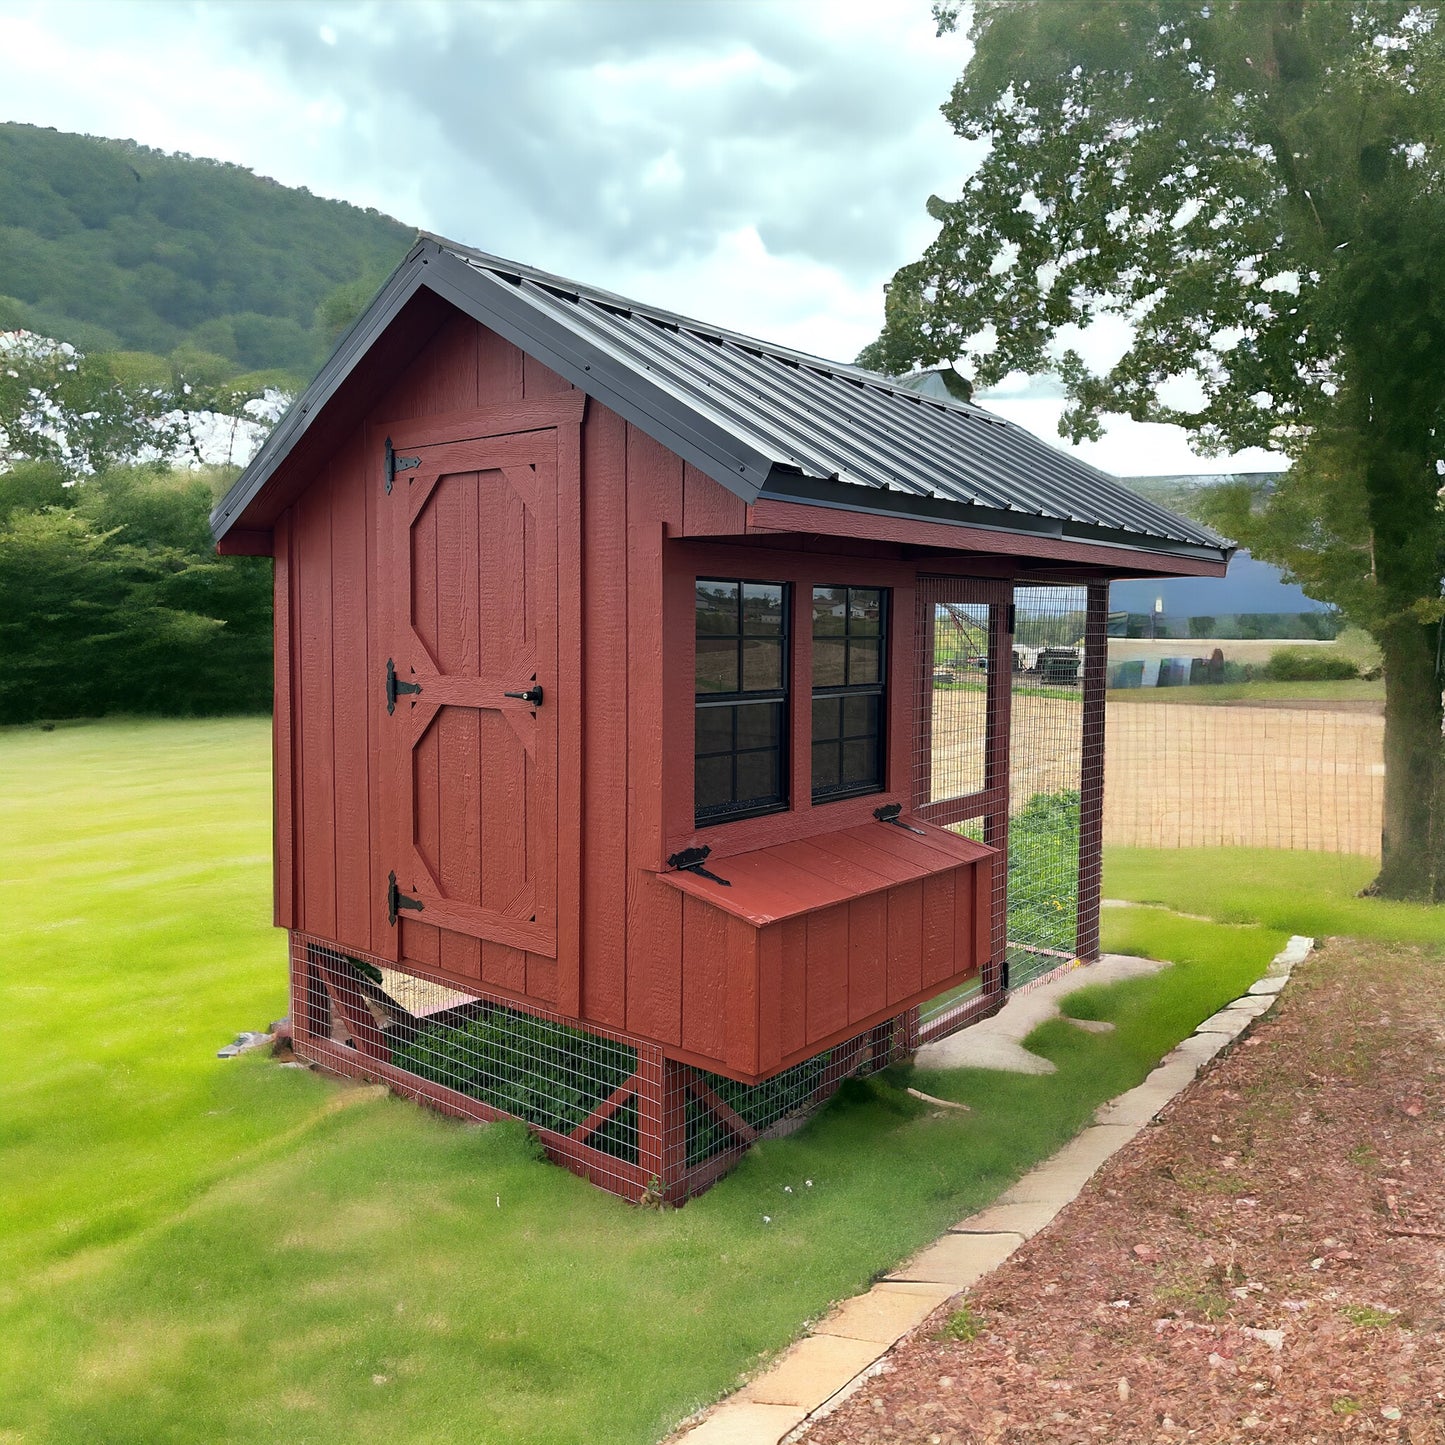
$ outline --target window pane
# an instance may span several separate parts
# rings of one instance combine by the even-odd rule
[[[737,745],[739,749],[762,747],[774,747],[778,746],[782,708],[781,702],[740,705],[731,710],[737,717]]]
[[[877,589],[850,589],[849,602],[849,631],[851,635],[878,635],[881,630],[882,594]]]
[[[812,737],[815,742],[836,739],[839,735],[839,716],[840,698],[816,698],[813,703],[812,724]]]
[[[779,796],[779,753],[773,750],[748,753],[740,753],[737,757],[737,798],[739,802],[761,801],[774,799]]]
[[[873,783],[878,780],[878,748],[874,741],[856,741],[843,744],[842,780],[844,784],[856,785]]]
[[[695,762],[695,808],[700,810],[725,804],[732,800],[732,756],[725,756],[717,758],[700,759]]]
[[[783,630],[783,587],[779,584],[744,583],[742,590],[743,631],[748,635],[780,635]]]
[[[696,599],[695,603],[696,629],[699,634],[736,634],[738,630],[738,583],[700,580],[696,585]]]
[[[695,751],[698,755],[730,752],[733,746],[732,729],[734,710],[726,705],[696,708]]]
[[[747,639],[743,643],[743,668],[742,691],[772,690],[782,688],[782,643],[777,641]]]
[[[735,640],[699,637],[696,644],[696,692],[701,693],[730,693],[738,691],[738,645]]]
[[[815,687],[842,686],[845,682],[845,651],[847,644],[843,637],[815,637],[813,645],[813,683]]]
[[[843,698],[843,714],[842,735],[856,737],[866,735],[876,735],[878,728],[878,699],[876,695],[854,696]]]
[[[848,588],[814,588],[812,602],[814,635],[840,635],[845,632]]]
[[[839,782],[839,749],[837,744],[833,742],[814,743],[812,750],[812,786],[815,793],[823,789],[836,787]]]
[[[873,683],[879,681],[880,675],[879,668],[880,642],[876,639],[850,639],[848,643],[849,657],[849,669],[848,680],[850,684]]]

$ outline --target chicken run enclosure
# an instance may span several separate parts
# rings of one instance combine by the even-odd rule
[[[221,551],[272,556],[276,570],[275,922],[290,933],[293,1046],[319,1067],[376,1080],[457,1118],[526,1120],[555,1160],[629,1199],[681,1202],[716,1180],[758,1136],[792,1129],[840,1083],[996,1009],[1008,990],[1098,951],[1107,583],[1113,576],[1221,575],[1229,545],[976,407],[926,398],[882,378],[699,323],[427,237],[407,257],[211,518]]]

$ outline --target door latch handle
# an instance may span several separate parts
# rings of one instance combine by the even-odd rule
[[[535,684],[530,688],[524,691],[510,691],[504,692],[503,696],[524,701],[534,707],[540,706],[543,701],[544,694],[541,686]]]

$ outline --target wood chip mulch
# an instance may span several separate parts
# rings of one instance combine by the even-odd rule
[[[954,1299],[890,1356],[887,1368],[803,1436],[808,1445],[1006,1445],[1016,1442],[1320,1442],[1350,1439],[1445,1443],[1445,952],[1333,939],[1296,972],[1275,1013],[1209,1066],[1157,1121],[1110,1161],[1075,1203],[967,1295]]]

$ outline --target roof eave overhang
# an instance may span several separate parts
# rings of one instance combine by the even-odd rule
[[[1178,559],[1194,570],[1203,564],[1223,574],[1236,547],[1225,542],[1215,546],[1025,513],[982,508],[909,492],[862,488],[855,484],[823,481],[775,468],[762,490],[758,500],[801,504],[817,509],[819,533],[829,533],[828,512],[844,512],[973,529],[1000,534],[1001,551],[1004,538],[1010,535],[1075,547],[1093,545],[1115,552],[1122,550],[1137,554],[1150,573],[1165,570],[1169,559]]]

